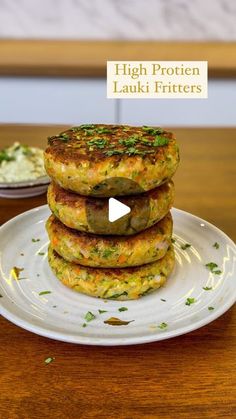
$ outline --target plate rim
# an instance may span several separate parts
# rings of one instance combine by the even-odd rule
[[[233,306],[236,301],[236,287],[235,291],[227,301],[215,311],[204,318],[188,325],[173,331],[165,331],[164,333],[152,334],[139,337],[118,338],[105,338],[87,337],[70,334],[66,335],[59,332],[44,328],[40,326],[35,326],[29,321],[21,319],[3,306],[0,299],[0,314],[15,325],[35,334],[55,340],[77,344],[95,346],[127,346],[134,345],[157,342],[186,334],[199,329],[215,320],[221,316]],[[236,245],[232,239],[225,233],[213,224],[193,214],[178,208],[172,207],[171,211],[193,218],[211,228],[212,228],[233,246],[236,252]],[[50,209],[47,204],[46,204],[28,210],[12,218],[0,226],[0,234],[13,223],[26,216],[32,213]]]

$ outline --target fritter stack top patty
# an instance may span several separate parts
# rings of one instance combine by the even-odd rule
[[[178,147],[172,133],[165,131],[160,128],[142,127],[134,127],[122,125],[112,125],[90,124],[72,128],[58,135],[49,138],[49,145],[45,151],[45,167],[48,174],[55,182],[65,189],[73,191],[81,195],[105,197],[138,194],[152,189],[160,185],[172,177],[178,167],[179,159]],[[122,179],[133,181],[131,183],[121,182]],[[115,179],[111,187],[111,179]],[[109,179],[109,188],[106,183]]]

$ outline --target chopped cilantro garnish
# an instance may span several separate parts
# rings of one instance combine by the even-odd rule
[[[32,241],[33,243],[38,242],[41,240],[39,239],[32,238]]]
[[[15,159],[15,157],[9,155],[5,149],[1,151],[0,152],[0,164],[3,161],[14,161]]]
[[[105,139],[99,138],[95,138],[93,139],[88,141],[87,144],[90,146],[94,146],[100,149],[106,148],[105,147],[107,144],[107,140]]]
[[[102,314],[107,312],[107,310],[104,310],[100,309],[98,310],[99,314]]]
[[[186,250],[186,249],[191,247],[191,244],[185,243],[187,244],[182,245],[181,248],[182,250]]]
[[[195,303],[196,302],[195,298],[187,298],[186,303],[185,301],[185,305],[190,306],[190,305]]]
[[[121,139],[120,138],[119,143],[126,146],[127,147],[129,147],[135,145],[138,141],[139,140],[138,136],[132,136],[130,137],[129,137],[125,139]]]
[[[92,312],[88,311],[85,316],[86,317],[84,317],[87,322],[89,322],[95,319],[96,317]]]
[[[207,291],[212,290],[212,287],[205,286],[207,287],[203,287],[203,290]]]
[[[126,311],[129,309],[126,307],[121,307],[117,310],[120,312]]]
[[[46,254],[43,252],[38,252],[38,255],[43,256]]]
[[[213,262],[210,262],[204,265],[212,272],[216,267],[217,269],[218,265],[217,264]]]
[[[217,249],[219,249],[220,246],[219,245],[216,241],[213,246],[214,247]]]
[[[204,265],[213,273],[218,275],[222,273],[222,271],[221,270],[217,270],[215,269],[219,267],[218,266],[217,264],[213,262],[210,262]]]
[[[105,127],[98,127],[97,129],[96,127],[96,132],[99,134],[109,134],[113,132],[112,130]]]
[[[163,330],[164,329],[168,327],[168,324],[164,322],[162,322],[158,327],[158,328]]]
[[[87,327],[87,324],[85,323],[84,322],[82,326],[83,328]]]
[[[94,124],[83,124],[79,126],[78,129],[91,129],[95,128]],[[77,128],[78,127],[74,127],[73,129]]]
[[[55,357],[49,357],[44,360],[45,364],[49,364],[55,360]]]
[[[40,296],[48,294],[51,294],[51,291],[42,291],[39,293],[39,297]]]
[[[156,136],[154,142],[153,141],[153,146],[163,146],[168,145],[169,141],[168,138],[159,136]]]
[[[208,307],[209,312],[210,311],[214,310],[214,307],[210,306],[211,307]]]
[[[163,129],[159,127],[157,128],[156,128],[145,126],[142,127],[143,131],[144,131],[151,135],[159,135],[163,133],[164,131]]]
[[[51,139],[52,140],[54,140],[54,138],[58,140],[63,142],[67,142],[69,139],[69,135],[64,133],[61,133],[61,134],[51,137],[48,138],[50,144]]]

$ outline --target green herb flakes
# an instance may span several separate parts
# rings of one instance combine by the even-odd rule
[[[0,298],[3,298],[3,295],[0,294]]]
[[[107,144],[107,140],[105,139],[99,138],[95,138],[87,142],[88,147],[89,146],[93,146],[100,149],[106,148],[105,147]]]
[[[55,136],[56,139],[63,142],[68,142],[69,138],[69,135],[64,133],[62,133],[60,134]],[[53,140],[53,137],[52,138]]]
[[[98,310],[99,314],[102,314],[107,312],[107,310],[104,310],[100,309]]]
[[[162,303],[163,302],[166,302],[166,300],[161,298]]]
[[[187,244],[181,245],[181,249],[183,250],[187,250],[186,249],[191,247],[191,244],[185,243]]]
[[[44,360],[45,364],[49,364],[55,360],[55,357],[49,357]]]
[[[87,327],[87,325],[88,324],[84,323],[82,325],[83,328]]]
[[[130,137],[129,137],[125,139],[120,139],[119,142],[120,144],[125,146],[128,147],[136,145],[136,144],[139,140],[140,139],[136,136],[132,136]]]
[[[204,265],[211,271],[209,272],[212,272],[214,274],[220,275],[223,272],[220,270],[215,268],[218,268],[218,265],[217,264],[213,262],[210,262]]]
[[[157,137],[156,135],[154,142],[153,141],[153,146],[163,146],[168,145],[169,141],[168,138],[164,137],[162,137],[158,135]]]
[[[185,301],[185,305],[189,306],[195,303],[196,302],[195,298],[187,298],[186,303]]]
[[[51,291],[41,291],[39,294],[39,296],[50,294],[51,294]]]
[[[212,290],[212,287],[205,286],[207,287],[203,287],[203,290],[207,291]]]
[[[95,131],[99,134],[112,134],[113,132],[112,130],[105,127],[97,127]]]
[[[43,252],[38,252],[37,254],[40,256],[44,256],[46,254]]]
[[[146,126],[143,126],[142,129],[144,131],[148,134],[153,135],[159,135],[163,133],[164,131],[163,129],[159,127],[157,128],[150,127]]]
[[[210,306],[211,307],[208,307],[209,312],[210,311],[214,310],[214,307]]]
[[[210,262],[204,265],[212,272],[216,267],[217,269],[218,265],[217,264],[213,262]]]
[[[164,322],[162,322],[158,327],[159,329],[163,330],[167,328],[168,326],[168,324]]]
[[[6,149],[5,149],[1,151],[0,152],[0,165],[1,163],[1,162],[6,161],[14,161],[15,159],[15,157],[11,156],[7,153]]]
[[[174,244],[176,241],[174,238],[171,238],[171,242]]]
[[[83,124],[79,126],[78,129],[94,129],[95,128],[94,124]],[[73,127],[73,129],[77,128],[78,127]]]
[[[87,322],[89,322],[95,319],[96,317],[92,312],[88,311],[85,316],[86,317],[84,317]]]
[[[35,243],[40,241],[40,239],[38,239],[32,238],[32,242]]]
[[[216,241],[213,245],[214,248],[219,249],[220,246]]]
[[[120,312],[126,311],[129,309],[126,307],[121,307],[117,310]]]

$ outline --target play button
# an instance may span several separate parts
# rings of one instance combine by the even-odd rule
[[[114,222],[119,219],[126,215],[126,214],[130,213],[131,209],[126,205],[114,198],[109,198],[108,214],[108,218],[110,222]]]
[[[150,212],[150,205],[149,194],[142,189],[139,184],[129,179],[121,177],[113,177],[105,180],[94,187],[94,192],[96,192],[98,196],[96,197],[92,196],[86,198],[86,217],[91,231],[96,234],[109,235],[126,235],[133,234],[146,228],[149,220]],[[116,196],[114,192],[118,190],[122,192],[122,196]]]

